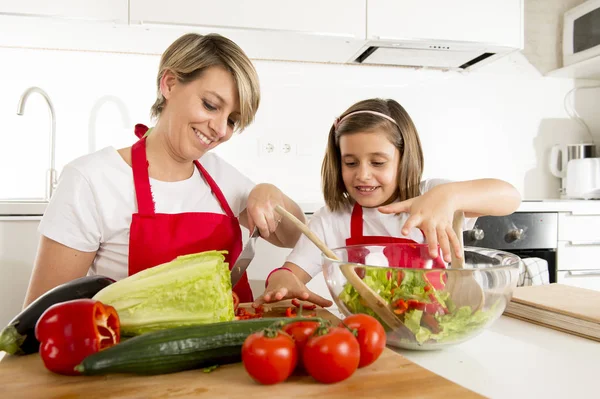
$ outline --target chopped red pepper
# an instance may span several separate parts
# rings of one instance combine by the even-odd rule
[[[73,369],[87,356],[114,345],[120,342],[120,323],[118,315],[114,308],[92,299],[78,299],[56,304],[48,308],[42,315],[36,324],[35,333],[36,337],[40,343],[40,355],[47,369],[56,373],[68,375],[75,375],[80,374]]]
[[[262,306],[259,306],[259,307],[255,309],[254,313],[250,312],[244,308],[242,308],[238,307],[235,314],[237,320],[244,320],[258,318],[262,318],[263,316],[264,310]]]
[[[316,309],[317,305],[309,303],[306,303],[301,305],[304,310],[312,310]],[[295,307],[300,308],[301,304],[299,300],[295,298],[291,300],[291,302]]]
[[[431,284],[432,288],[439,290],[443,289],[445,286],[445,282],[447,279],[446,273],[442,271],[432,271],[424,273],[424,279]]]
[[[402,299],[398,299],[394,304],[395,310],[394,308],[394,313],[399,314],[403,314],[407,309],[408,311],[408,304]]]
[[[286,317],[288,317],[293,318],[291,317],[296,317],[296,314],[291,307],[288,307],[286,310]]]

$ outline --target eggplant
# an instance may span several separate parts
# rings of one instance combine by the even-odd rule
[[[87,276],[73,280],[58,286],[48,291],[31,303],[9,322],[9,323],[0,333],[0,350],[15,355],[24,355],[38,352],[40,343],[35,337],[35,327],[38,320],[47,309],[53,305],[59,303],[77,299],[91,298],[97,293],[104,288],[116,281],[104,276],[94,275],[96,276]]]

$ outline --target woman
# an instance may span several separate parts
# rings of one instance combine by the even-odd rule
[[[231,268],[242,249],[240,224],[251,230],[258,228],[262,237],[277,246],[293,247],[300,234],[290,222],[281,222],[274,209],[278,204],[302,219],[303,214],[297,205],[271,184],[254,185],[249,179],[209,150],[230,139],[235,130],[241,131],[253,121],[260,100],[258,76],[249,59],[237,45],[222,36],[187,34],[176,40],[162,55],[157,80],[157,98],[152,108],[152,116],[158,119],[149,133],[143,124],[136,126],[136,133],[141,139],[131,147],[117,150],[110,147],[74,160],[64,168],[59,184],[40,224],[41,239],[35,265],[25,301],[26,306],[50,288],[90,273],[104,275],[117,280],[171,260],[180,255],[210,250],[228,250],[227,260]],[[254,300],[245,274],[234,289],[243,303]]]

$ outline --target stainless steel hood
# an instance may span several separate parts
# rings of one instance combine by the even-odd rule
[[[356,53],[353,63],[362,64],[416,67],[449,70],[468,70],[473,69],[495,59],[517,50],[513,48],[472,42],[431,41],[426,40],[397,40],[393,41],[369,41]]]

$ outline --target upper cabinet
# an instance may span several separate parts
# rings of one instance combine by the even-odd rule
[[[0,0],[0,14],[22,16],[47,17],[88,20],[107,21],[123,23],[128,23],[128,0],[111,0],[93,1],[71,0],[21,0],[17,1],[11,0]]]
[[[185,33],[219,33],[235,41],[252,59],[327,63],[408,66],[464,71],[483,65],[523,47],[523,0],[303,0],[169,0],[124,0],[86,1],[80,0],[24,1],[0,0],[0,46],[67,49],[152,54],[161,54],[173,40]],[[88,21],[110,21],[114,23],[88,23]],[[46,16],[50,18],[27,18],[22,16]]]
[[[196,26],[273,31],[282,31],[329,36],[365,38],[365,0],[306,0],[302,1],[262,0],[245,1],[233,0],[170,0],[167,7],[163,0],[130,0],[130,23],[157,24],[174,24]]]
[[[204,0],[171,0],[167,8],[163,0],[130,0],[130,22],[132,27],[142,27],[152,35],[170,35],[176,30],[180,32],[219,33],[233,40],[253,59],[340,63],[347,62],[350,56],[363,44],[366,33],[366,0],[305,0],[301,2],[289,0],[255,0],[251,1],[231,0],[210,1]]]
[[[519,48],[523,48],[523,0],[368,0],[367,9],[367,39],[392,40],[433,39],[439,40],[486,43],[492,45]]]

